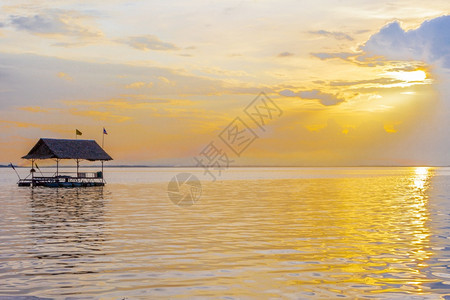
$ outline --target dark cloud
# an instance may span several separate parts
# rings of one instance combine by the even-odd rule
[[[294,54],[289,52],[284,52],[280,53],[276,56],[279,57],[287,57],[294,56]]]
[[[354,33],[359,34],[361,34],[366,33],[372,31],[368,29],[362,29],[364,30],[359,30]]]
[[[359,54],[354,53],[344,52],[337,52],[333,53],[311,53],[311,55],[320,59],[323,60],[329,59],[338,58],[346,60],[347,59],[350,57],[358,55]]]
[[[387,69],[388,72],[396,72],[403,71],[407,72],[414,71],[423,67],[425,66],[421,63],[417,64],[412,64],[408,63],[407,65],[391,67],[392,68]]]
[[[316,35],[324,36],[326,37],[330,37],[334,38],[338,40],[346,40],[353,41],[354,39],[349,35],[345,33],[341,32],[332,32],[324,30],[318,30],[316,31],[309,31],[309,33]]]
[[[372,67],[385,65],[386,62],[377,58],[371,59],[368,58],[362,50],[358,52],[352,52],[354,53],[346,52],[332,52],[328,53],[324,52],[320,53],[311,53],[311,55],[318,58],[322,60],[335,59],[340,59],[362,67]]]
[[[382,65],[386,63],[385,59],[391,60],[410,61],[412,60],[424,62],[428,64],[437,64],[445,68],[450,68],[450,15],[446,15],[423,22],[419,28],[407,31],[401,28],[399,21],[391,22],[369,38],[369,40],[360,47],[359,51],[352,53],[347,52],[315,53],[310,54],[322,60],[333,59],[341,59],[362,66],[366,66],[370,67]],[[316,31],[311,33],[326,35],[330,33],[326,31]],[[383,56],[384,60],[378,57]]]
[[[82,24],[81,20],[85,17],[73,12],[67,11],[61,11],[47,11],[44,13],[31,16],[21,16],[13,15],[9,17],[10,21],[10,25],[19,30],[27,31],[33,34],[39,34],[73,36],[82,38],[83,37],[98,37],[102,35],[100,31]]]
[[[60,21],[57,17],[53,16],[44,16],[36,15],[31,17],[17,16],[10,16],[11,23],[16,29],[28,31],[34,33],[67,33],[67,30],[65,28],[65,24]]]
[[[381,55],[391,60],[417,60],[432,64],[437,63],[446,68],[450,68],[450,15],[446,15],[423,22],[420,27],[414,30],[405,31],[401,28],[400,23],[396,21],[385,26],[377,33],[371,36],[370,39],[360,48],[369,55],[377,56]]]
[[[296,93],[291,90],[287,89],[286,89],[282,91],[281,90],[280,95],[288,97],[298,97],[304,99],[312,99],[319,100],[320,103],[325,106],[329,106],[336,105],[340,103],[345,101],[344,99],[340,98],[335,95],[327,93],[324,93],[319,90],[315,89],[314,90],[302,91]]]
[[[133,48],[145,51],[152,50],[160,51],[177,50],[181,49],[175,45],[176,44],[161,41],[159,38],[153,35],[146,35],[144,36],[136,36],[118,40],[119,43],[125,44]]]
[[[350,86],[368,84],[376,84],[383,85],[399,83],[403,82],[400,80],[389,78],[378,78],[376,79],[365,80],[353,81],[332,81],[328,84],[331,86]]]

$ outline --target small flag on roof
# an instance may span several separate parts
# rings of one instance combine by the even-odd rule
[[[79,134],[81,137],[82,133],[82,132],[77,129],[76,128],[76,133],[77,137]]]
[[[103,134],[107,134],[106,135],[108,134],[105,128],[103,128]]]

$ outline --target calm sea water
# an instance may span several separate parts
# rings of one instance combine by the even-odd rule
[[[214,183],[199,170],[151,168],[105,169],[108,184],[104,187],[54,189],[17,187],[15,175],[11,169],[0,169],[0,296],[30,296],[61,299],[99,298],[103,299],[194,298],[255,299],[279,298],[292,299],[327,298],[450,299],[450,168],[235,168],[227,171]],[[192,172],[202,179],[202,196],[194,206],[176,207],[168,197],[167,188],[169,180],[179,172]]]

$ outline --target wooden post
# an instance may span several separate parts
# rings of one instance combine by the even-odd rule
[[[57,165],[56,175],[58,178],[59,174],[59,161],[60,160],[56,159],[56,165],[57,163],[56,167]]]
[[[76,159],[77,165],[77,179],[79,176],[79,159]]]
[[[31,162],[32,162],[30,173],[31,171],[32,178],[31,182],[31,186],[33,189],[35,184],[34,179],[34,171],[33,173],[34,165],[34,161],[32,158]]]

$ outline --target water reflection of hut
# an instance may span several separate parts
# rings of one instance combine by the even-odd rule
[[[30,275],[47,274],[55,275],[72,274],[95,273],[95,270],[86,270],[86,265],[92,261],[92,257],[102,255],[103,245],[107,238],[105,227],[105,200],[102,187],[93,187],[88,189],[31,189],[29,196],[30,209],[25,217],[29,219],[30,229],[25,239],[30,246],[27,254],[41,260],[38,266],[29,271]],[[27,197],[24,192],[23,196]]]
[[[59,187],[103,186],[105,183],[103,176],[103,165],[104,161],[113,160],[94,140],[60,139],[41,138],[23,159],[31,160],[31,170],[29,175],[24,179],[19,179],[18,186],[36,186]],[[35,160],[44,160],[46,159],[52,159],[56,161],[56,172],[52,172],[51,174],[39,172],[39,175],[36,174],[35,166]],[[79,164],[81,160],[96,161],[101,161],[101,171],[93,172],[79,172]],[[76,162],[76,172],[59,172],[59,161],[65,159],[74,159]]]

